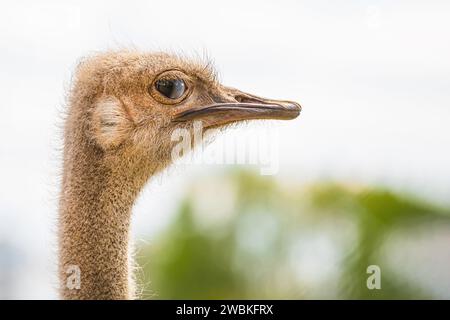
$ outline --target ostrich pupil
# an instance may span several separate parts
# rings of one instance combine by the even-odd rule
[[[184,81],[180,79],[172,79],[174,80],[166,79],[163,79],[156,81],[155,85],[157,90],[158,91],[166,97],[170,99],[177,99],[181,97],[184,93],[185,91],[185,86],[186,88]]]

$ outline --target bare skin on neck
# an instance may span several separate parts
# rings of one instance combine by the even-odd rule
[[[64,156],[62,189],[60,197],[59,216],[59,272],[61,297],[65,299],[132,299],[137,297],[132,274],[133,263],[129,253],[129,231],[132,207],[140,191],[151,176],[170,165],[172,145],[171,136],[173,130],[180,128],[191,129],[194,121],[202,121],[204,128],[220,128],[239,121],[257,119],[294,119],[300,114],[300,107],[296,102],[265,99],[223,86],[216,79],[213,70],[200,64],[163,53],[150,54],[128,51],[99,54],[82,62],[76,71],[74,84],[70,95],[64,134]],[[80,272],[74,280],[74,268]]]

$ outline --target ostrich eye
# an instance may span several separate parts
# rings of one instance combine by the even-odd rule
[[[178,99],[183,96],[186,90],[186,86],[184,81],[180,79],[161,79],[155,82],[155,86],[156,90],[166,97],[170,99]]]

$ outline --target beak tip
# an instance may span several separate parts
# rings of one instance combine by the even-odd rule
[[[290,101],[288,101],[285,106],[287,110],[288,110],[292,117],[291,119],[293,119],[297,118],[300,114],[302,110],[302,108],[300,104],[296,102]]]

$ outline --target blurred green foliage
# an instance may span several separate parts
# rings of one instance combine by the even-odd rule
[[[392,235],[413,232],[437,222],[441,225],[450,225],[449,210],[425,203],[414,198],[378,188],[367,188],[329,182],[306,186],[293,185],[247,171],[233,171],[193,183],[172,222],[159,236],[139,251],[138,262],[142,269],[140,282],[145,284],[143,298],[160,299],[301,299],[309,298],[370,299],[392,299],[433,298],[430,294],[416,283],[400,277],[384,256],[383,250],[388,242],[397,241]],[[368,266],[373,264],[380,266],[382,273],[382,290],[369,290],[366,285]]]

